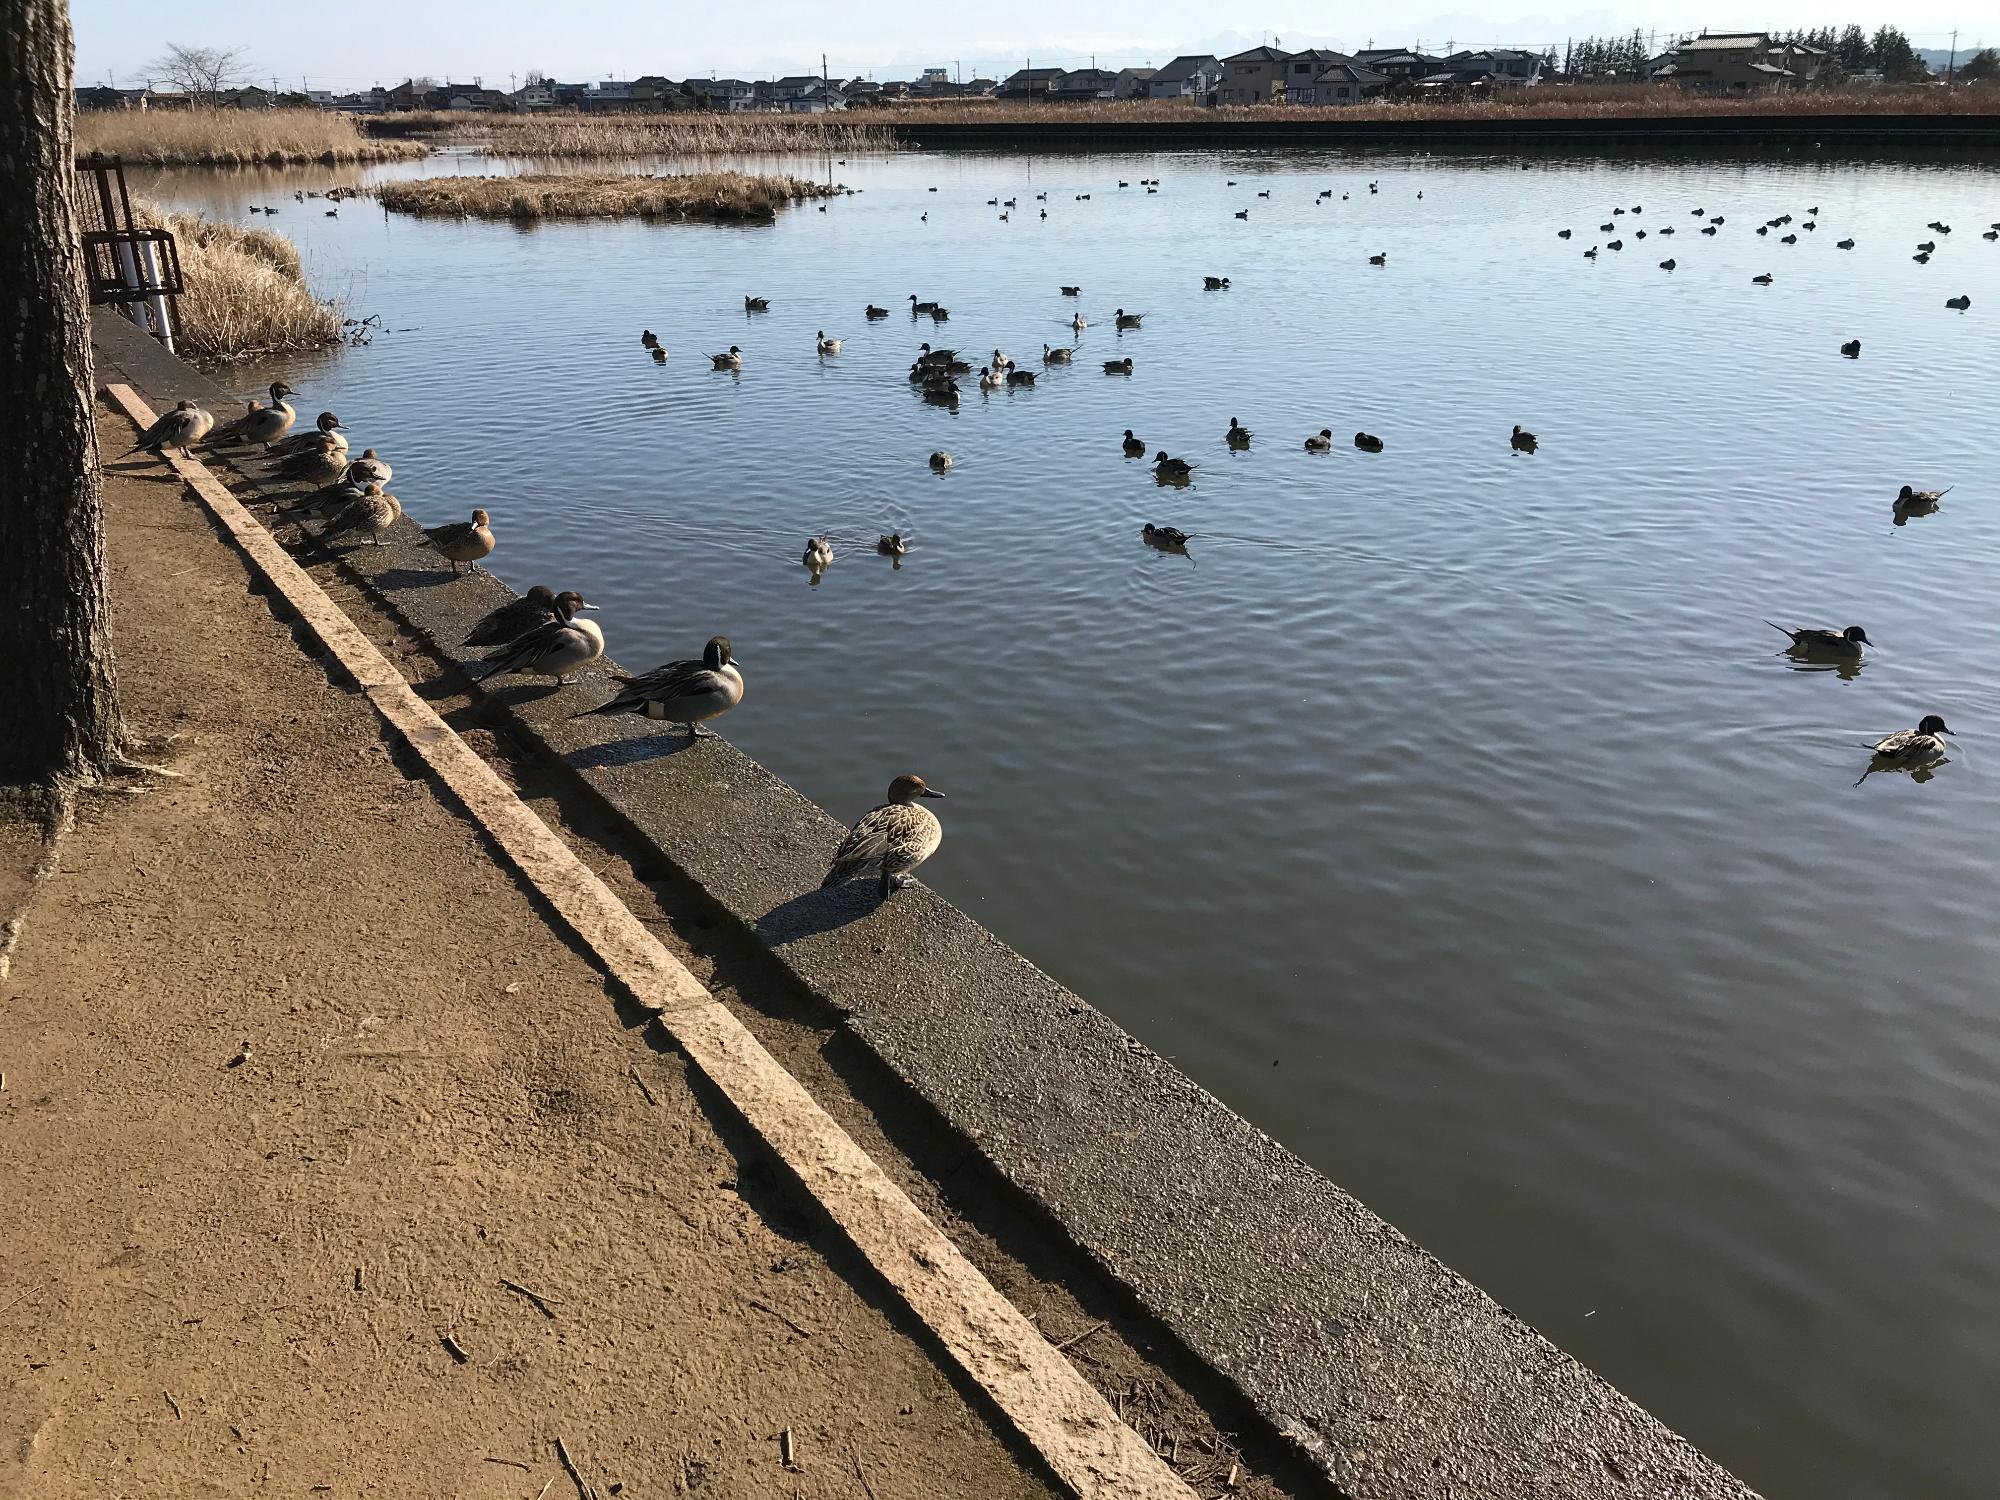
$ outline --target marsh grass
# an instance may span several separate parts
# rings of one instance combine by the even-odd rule
[[[373,138],[363,133],[352,116],[310,109],[274,110],[200,109],[196,110],[86,111],[76,115],[75,148],[80,158],[99,151],[138,165],[234,166],[358,162],[413,158],[428,154],[428,147],[415,141]]]
[[[707,218],[725,220],[768,220],[781,208],[800,199],[835,195],[842,190],[788,176],[764,176],[735,172],[705,172],[670,176],[571,175],[527,175],[508,177],[445,176],[384,183],[375,192],[386,209],[414,214],[525,220],[552,218]]]
[[[722,154],[757,155],[894,149],[894,131],[876,117],[696,112],[608,115],[530,114],[468,114],[457,112],[415,112],[382,117],[370,126],[378,132],[414,136],[442,144],[477,146],[495,155],[526,158],[606,158]]]
[[[199,360],[228,361],[271,353],[323,348],[342,341],[342,316],[338,304],[317,300],[306,285],[297,248],[281,235],[164,210],[144,200],[135,202],[135,214],[143,226],[168,228],[174,235],[186,289],[178,300],[180,351]]]

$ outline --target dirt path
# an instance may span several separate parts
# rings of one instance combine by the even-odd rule
[[[162,470],[109,476],[116,641],[128,711],[150,731],[183,733],[178,782],[90,807],[29,919],[0,1010],[0,1495],[443,1495],[496,1498],[576,1495],[552,1448],[558,1436],[599,1493],[638,1496],[1013,1497],[1050,1495],[838,1244],[806,1223],[731,1124],[718,1128],[678,1059],[652,1052],[620,1016],[600,974],[561,939],[461,821],[393,764],[370,709],[329,681],[247,587],[243,566]],[[109,421],[107,453],[130,440]]]

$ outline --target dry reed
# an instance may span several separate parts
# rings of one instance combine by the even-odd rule
[[[264,354],[322,348],[342,341],[342,320],[339,305],[315,299],[304,280],[298,251],[287,239],[274,233],[167,211],[141,200],[134,207],[141,225],[168,228],[174,236],[186,289],[177,301],[181,352],[203,360],[236,360]]]
[[[79,157],[100,151],[134,164],[157,165],[233,166],[355,162],[411,158],[428,154],[428,148],[417,142],[374,138],[363,133],[352,116],[312,109],[221,109],[82,112],[76,116],[75,147]]]
[[[384,117],[372,127],[381,132],[420,137],[447,144],[478,147],[504,157],[575,159],[720,154],[763,155],[893,149],[893,133],[886,124],[840,116],[705,112],[599,115],[416,112]]]
[[[517,220],[626,217],[656,218],[771,219],[779,208],[800,199],[835,195],[840,189],[787,176],[758,176],[735,171],[667,176],[529,175],[510,177],[445,176],[384,183],[375,191],[386,209],[420,215],[442,215]]]

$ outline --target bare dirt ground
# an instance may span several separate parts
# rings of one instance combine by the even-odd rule
[[[128,714],[148,731],[185,735],[172,762],[185,776],[143,796],[92,801],[28,919],[0,1007],[0,1495],[569,1496],[583,1491],[560,1467],[557,1438],[600,1495],[733,1497],[1038,1497],[1053,1493],[834,1237],[798,1212],[786,1187],[673,1057],[649,1049],[596,970],[567,944],[465,824],[395,764],[366,702],[333,684],[246,585],[245,568],[163,469],[134,465],[107,477],[116,644]],[[106,452],[130,442],[111,419]]]

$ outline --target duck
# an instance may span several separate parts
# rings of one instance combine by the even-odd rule
[[[1936,491],[1922,491],[1905,484],[1900,489],[1895,501],[1897,507],[1910,507],[1934,505],[1950,492],[1950,487]]]
[[[1594,246],[1582,253],[1585,258],[1595,260],[1598,254],[1598,248]]]
[[[1270,190],[1261,190],[1257,192],[1256,197],[1263,199],[1268,199],[1272,196]]]
[[[1089,201],[1091,196],[1089,193],[1075,194],[1075,201]]]
[[[745,310],[749,312],[756,312],[767,311],[769,307],[769,300],[761,296],[750,296],[746,295],[744,299]]]
[[[1074,347],[1055,348],[1045,343],[1043,347],[1043,358],[1045,364],[1068,364],[1073,362]]]
[[[340,538],[365,534],[371,545],[379,547],[402,513],[400,502],[392,495],[385,493],[381,482],[369,482],[362,494],[334,513],[319,533],[317,540],[322,547]]]
[[[979,376],[979,385],[982,390],[992,390],[1001,388],[1007,383],[1004,374],[989,366],[981,369]]]
[[[468,647],[485,647],[507,644],[534,628],[554,618],[557,594],[547,586],[538,584],[530,588],[526,595],[498,607],[481,618],[461,643]]]
[[[743,364],[743,358],[739,347],[732,344],[726,352],[708,355],[715,370],[739,370]]]
[[[1961,295],[1946,299],[1945,306],[1949,309],[1963,311],[1968,310],[1971,304],[1970,295]]]
[[[1134,371],[1134,362],[1130,356],[1120,359],[1109,360],[1103,363],[1104,374],[1118,376],[1130,376]]]
[[[1060,295],[1067,297],[1080,297],[1081,286],[1070,286],[1066,285],[1059,288]]]
[[[1154,469],[1156,476],[1168,480],[1184,480],[1191,476],[1194,466],[1187,460],[1170,457],[1165,451],[1161,451],[1155,456]]]
[[[1147,443],[1136,437],[1132,429],[1124,429],[1122,445],[1125,456],[1129,458],[1143,458],[1148,450]]]
[[[1610,221],[1599,225],[1599,233],[1610,233],[1615,232],[1616,225]]]
[[[992,352],[991,364],[993,368],[1004,370],[1011,369],[1015,362],[996,347]]]
[[[869,304],[865,309],[865,318],[869,320],[877,320],[886,319],[889,315],[888,309]]]
[[[1531,453],[1537,451],[1538,441],[1537,435],[1515,424],[1510,435],[1510,446],[1513,451]]]
[[[1353,442],[1356,449],[1367,452],[1383,452],[1384,445],[1383,440],[1365,432],[1357,432],[1354,436]]]
[[[201,440],[213,426],[213,416],[192,401],[183,399],[177,402],[174,408],[158,416],[126,454],[142,451],[158,452],[167,447],[179,448],[183,458],[191,458],[190,445]]]
[[[690,739],[713,736],[700,725],[737,707],[745,695],[745,683],[728,637],[711,637],[699,659],[671,661],[635,677],[621,678],[621,690],[606,703],[571,717],[635,714],[651,720],[685,725]]]
[[[941,323],[948,321],[949,315],[948,310],[941,305],[932,307],[930,315],[934,323]]]
[[[1836,242],[1836,248],[1842,250],[1852,250],[1855,246],[1856,242],[1851,238],[1847,238]]]
[[[1766,620],[1765,623],[1789,637],[1792,642],[1788,650],[1811,654],[1856,658],[1862,656],[1862,647],[1873,647],[1864,628],[1853,624],[1842,631],[1813,627],[1791,628]]]
[[[288,456],[294,453],[313,450],[326,438],[331,438],[341,450],[345,450],[349,444],[338,418],[333,412],[323,412],[316,418],[313,430],[291,434],[268,450],[269,456]]]
[[[1700,232],[1704,235],[1709,236],[1714,236],[1718,232],[1715,226],[1711,225],[1702,227]]]
[[[1614,239],[1607,242],[1605,248],[1615,252],[1620,251],[1624,248],[1623,241],[1619,239]]]
[[[1929,252],[1920,251],[1912,256],[1913,261],[1919,264],[1927,264],[1931,257]]]
[[[461,563],[474,563],[490,554],[494,549],[496,541],[488,512],[481,508],[472,510],[470,521],[452,523],[425,529],[425,534],[430,544],[451,561],[454,574],[459,572]]]
[[[927,384],[923,392],[923,399],[928,403],[937,405],[954,406],[958,404],[961,394],[960,388],[955,380],[949,378],[938,384]]]
[[[1036,371],[1021,369],[1010,369],[1005,376],[1006,384],[1010,387],[1032,387],[1036,380]]]
[[[913,316],[932,312],[937,306],[936,301],[920,301],[915,294],[910,294],[908,299],[911,305],[911,312]]]
[[[1766,285],[1773,284],[1774,278],[1770,273],[1763,273],[1752,278],[1753,284]]]
[[[1792,245],[1798,243],[1798,237],[1795,233],[1783,235],[1780,242],[1787,245]]]
[[[1933,765],[1945,759],[1947,748],[1940,737],[1954,735],[1940,715],[1930,714],[1923,717],[1915,729],[1898,731],[1870,745],[1873,759],[1856,783],[1858,785],[1877,770],[1907,769],[1912,770]]]
[[[1253,435],[1250,430],[1240,425],[1238,418],[1232,417],[1225,433],[1225,441],[1230,447],[1239,449],[1249,447]]]
[[[941,823],[929,809],[920,806],[920,799],[942,799],[945,794],[929,786],[920,775],[905,772],[889,784],[886,801],[863,815],[848,833],[835,853],[819,889],[827,889],[860,875],[879,871],[879,898],[884,901],[909,881],[912,872],[935,853],[942,841]]]
[[[898,532],[878,536],[876,547],[878,554],[899,559],[907,554],[908,545]]]
[[[1140,328],[1143,317],[1147,314],[1137,313],[1127,313],[1121,308],[1115,311],[1114,318],[1114,328],[1120,330]]]
[[[1768,236],[1770,229],[1768,225],[1759,225],[1754,232],[1761,237]]]
[[[822,356],[837,355],[841,352],[842,339],[827,337],[823,329],[817,332],[817,353]]]
[[[1982,238],[1988,241],[2000,241],[2000,227],[1996,227],[1982,233]]]
[[[274,381],[268,389],[272,404],[266,407],[253,402],[243,416],[214,432],[209,441],[212,447],[226,444],[261,445],[267,449],[289,431],[297,413],[283,398],[293,393],[292,388],[282,381]]]
[[[1709,221],[1711,225],[1719,226],[1727,222],[1724,216],[1718,215],[1711,217]]]
[[[649,349],[655,349],[660,347],[659,338],[649,329],[644,329],[642,333],[641,342],[643,347]]]
[[[1373,266],[1386,266],[1386,252],[1371,255],[1369,258],[1369,264]]]
[[[1858,338],[1842,344],[1839,352],[1844,356],[1851,359],[1858,359],[1861,352],[1861,342]]]
[[[1669,236],[1673,235],[1677,232],[1673,226],[1669,225],[1660,228],[1655,232],[1661,236]]]
[[[1073,331],[1079,333],[1088,328],[1088,322],[1080,311],[1073,316],[1070,325]]]
[[[954,349],[934,349],[925,341],[920,346],[917,364],[920,368],[942,370],[954,373],[968,373],[971,368],[968,363],[960,358]]]
[[[1916,249],[1927,254],[1935,251],[1937,247],[1935,240],[1918,243]]]
[[[1209,275],[1204,275],[1204,290],[1221,290],[1230,288],[1230,279],[1226,277],[1220,277]]]
[[[359,458],[351,461],[347,464],[344,477],[350,482],[366,483],[371,482],[386,484],[393,478],[393,467],[379,458],[375,449],[367,448]]]
[[[514,673],[553,677],[559,686],[574,680],[568,675],[604,655],[604,635],[595,622],[580,617],[580,611],[595,609],[573,591],[556,597],[553,618],[523,633],[484,663],[484,669],[474,680],[483,682]]]
[[[1142,527],[1142,539],[1149,544],[1164,550],[1184,550],[1191,536],[1178,528],[1170,526],[1157,526],[1147,521]]]
[[[1675,259],[1671,257],[1659,263],[1661,269],[1670,272],[1675,270],[1677,263]]]
[[[807,541],[802,558],[803,565],[816,574],[824,571],[830,566],[834,556],[830,541],[824,537],[811,537]]]
[[[323,439],[310,449],[302,450],[278,461],[272,470],[274,477],[290,480],[301,480],[317,486],[339,481],[345,474],[348,465],[345,451],[334,446],[332,441]]]
[[[1249,212],[1246,208],[1245,210],[1235,211],[1234,217],[1239,220],[1246,220],[1250,217]]]
[[[664,365],[668,358],[668,352],[663,348],[656,347],[650,351],[652,360],[657,365]]]
[[[1311,452],[1330,452],[1332,445],[1332,434],[1331,429],[1322,429],[1319,433],[1309,436],[1304,443],[1305,450]]]
[[[1815,221],[1809,219],[1801,224],[1800,228],[1806,231],[1816,231],[1817,226]]]
[[[1557,234],[1558,238],[1566,240],[1572,238],[1573,230],[1566,228],[1561,230]]]

